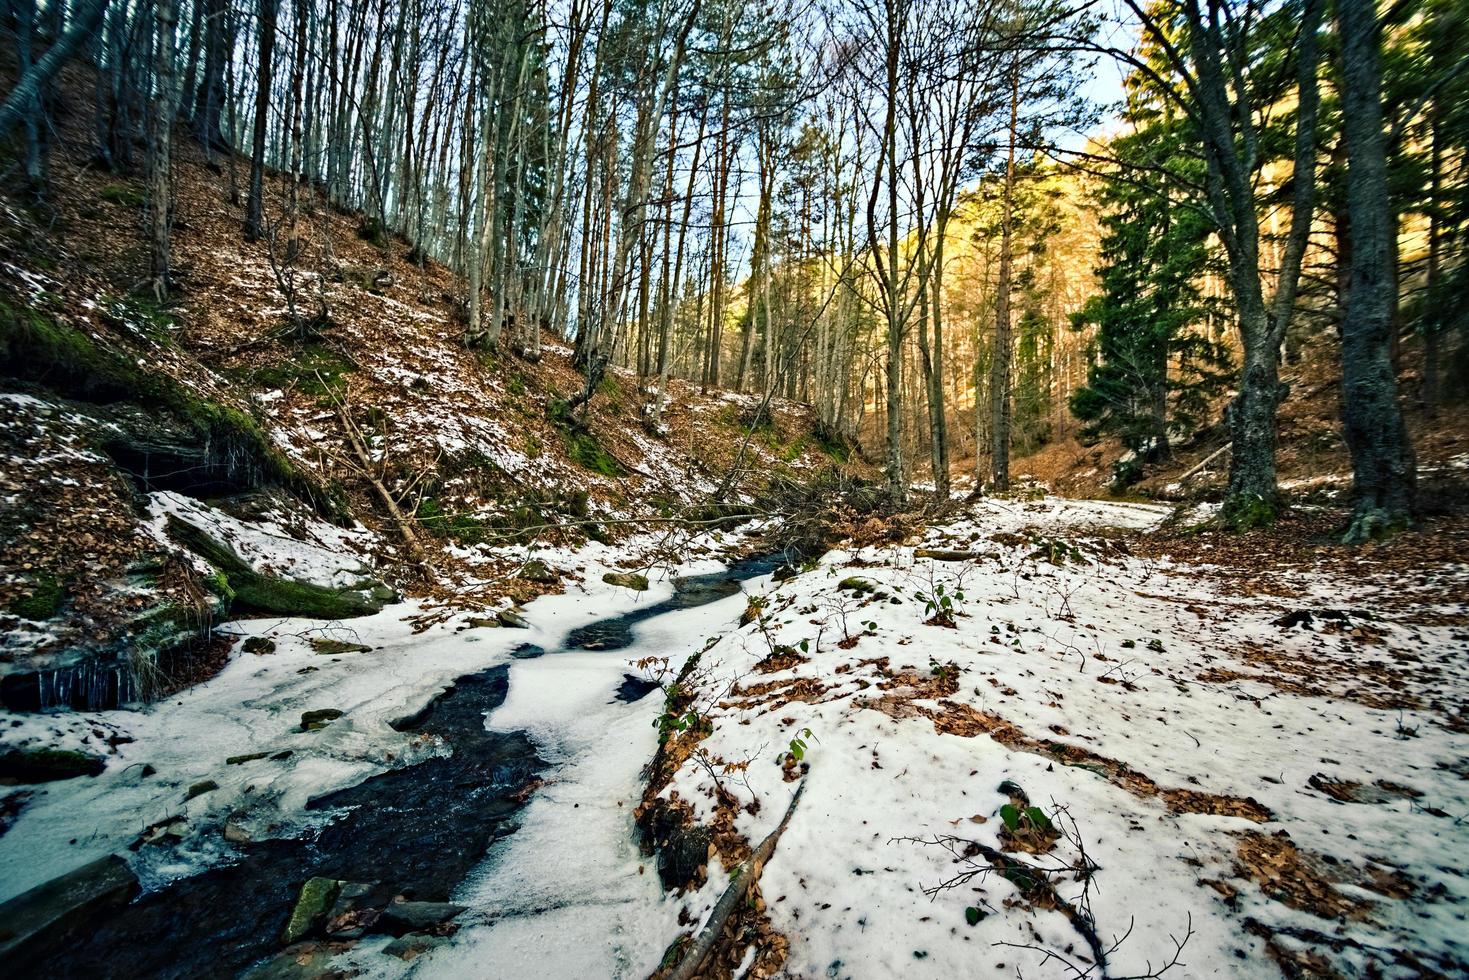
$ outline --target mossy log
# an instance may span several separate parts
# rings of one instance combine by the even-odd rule
[[[170,536],[224,573],[234,594],[233,607],[307,618],[338,619],[377,613],[392,595],[391,590],[371,579],[358,583],[356,587],[334,588],[296,580],[273,577],[257,571],[225,544],[213,538],[196,525],[170,514],[166,525]]]

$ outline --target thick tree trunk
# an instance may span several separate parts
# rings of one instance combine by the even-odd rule
[[[990,372],[991,434],[991,457],[990,480],[994,491],[1003,492],[1010,490],[1009,460],[1011,411],[1010,390],[1011,327],[1010,318],[1010,299],[1013,259],[1013,222],[1015,171],[1014,164],[1018,106],[1018,66],[1012,73],[1009,125],[1009,142],[1003,194],[1002,229],[996,304],[996,318]]]
[[[928,289],[931,301],[932,343],[930,349],[923,351],[931,443],[930,452],[936,499],[947,500],[951,494],[950,466],[944,393],[944,346],[942,324],[942,297],[944,242],[947,231],[948,215],[945,208],[937,220]]]
[[[1226,414],[1233,442],[1226,500],[1225,518],[1230,524],[1241,529],[1268,523],[1274,518],[1276,506],[1276,478],[1277,410],[1286,393],[1279,380],[1278,355],[1275,345],[1257,340],[1246,341],[1239,389]],[[1268,335],[1268,320],[1256,287],[1252,293],[1247,283],[1236,284],[1241,334],[1255,338]]]
[[[1148,21],[1148,30],[1179,72],[1191,78],[1191,101],[1200,124],[1207,174],[1205,189],[1220,241],[1226,254],[1244,354],[1238,394],[1228,413],[1233,443],[1229,482],[1221,520],[1239,530],[1273,521],[1278,506],[1275,480],[1276,410],[1284,394],[1278,378],[1278,352],[1292,316],[1301,263],[1309,238],[1315,203],[1317,83],[1317,36],[1322,0],[1305,0],[1296,59],[1297,103],[1295,113],[1292,216],[1271,306],[1267,308],[1261,287],[1259,208],[1255,180],[1260,151],[1253,108],[1240,103],[1248,97],[1236,75],[1242,58],[1251,56],[1240,47],[1247,42],[1246,32],[1222,26],[1216,6],[1205,10],[1197,0],[1187,0],[1181,8],[1188,25],[1189,65],[1167,39],[1165,28],[1157,21]]]
[[[1354,544],[1405,526],[1411,518],[1415,487],[1415,462],[1398,403],[1391,357],[1391,328],[1396,284],[1393,274],[1394,229],[1389,203],[1380,67],[1381,28],[1372,0],[1338,0],[1337,7],[1343,66],[1343,138],[1348,158],[1347,194],[1352,244],[1350,284],[1342,325],[1342,406],[1345,439],[1352,453],[1355,505],[1346,541]]]

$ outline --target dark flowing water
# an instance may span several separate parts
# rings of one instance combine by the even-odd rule
[[[786,562],[779,553],[741,559],[722,571],[674,578],[674,595],[666,599],[640,608],[620,616],[594,622],[570,631],[565,646],[570,649],[601,650],[618,650],[630,646],[633,641],[633,628],[641,622],[668,612],[696,607],[728,597],[741,591],[741,581],[771,573]]]
[[[239,861],[206,871],[141,897],[53,950],[27,972],[34,976],[194,978],[232,976],[279,949],[279,939],[302,883],[312,876],[381,883],[386,895],[403,894],[414,900],[443,901],[497,839],[515,830],[514,816],[543,765],[526,734],[487,731],[485,717],[506,699],[510,667],[503,665],[462,678],[418,713],[394,725],[398,730],[438,735],[452,747],[452,755],[374,776],[355,786],[311,801],[310,808],[335,811],[333,819],[312,837],[239,843]],[[725,571],[676,579],[673,597],[571,631],[566,649],[613,650],[630,646],[636,625],[664,613],[706,604],[740,592],[740,581],[769,573],[782,563],[777,555],[741,560]],[[623,701],[636,701],[656,687],[629,674],[612,695]],[[545,654],[541,648],[524,643],[511,654],[519,659]]]

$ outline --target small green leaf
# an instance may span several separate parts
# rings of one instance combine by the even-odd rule
[[[988,915],[980,908],[973,906],[965,908],[965,916],[967,923],[971,926],[975,926]]]
[[[1019,810],[1013,805],[1006,803],[1000,809],[1000,816],[1006,827],[1012,832],[1017,830],[1019,826],[1020,814]]]
[[[1043,831],[1049,831],[1052,826],[1050,819],[1046,816],[1040,808],[1034,806],[1026,808],[1025,813],[1032,825],[1036,828]]]

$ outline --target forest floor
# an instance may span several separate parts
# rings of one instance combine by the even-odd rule
[[[1351,484],[1351,458],[1342,435],[1340,395],[1340,347],[1333,333],[1321,333],[1304,342],[1281,374],[1290,391],[1279,409],[1277,469],[1281,490],[1298,502],[1338,506],[1348,500]],[[1400,405],[1418,463],[1424,513],[1447,515],[1466,503],[1464,474],[1469,470],[1469,412],[1464,411],[1462,392],[1453,403],[1430,408],[1422,402],[1421,342],[1408,337],[1395,358]],[[1118,438],[1083,439],[1073,430],[1034,453],[1015,459],[1012,469],[1016,482],[1032,480],[1058,493],[1074,497],[1101,497],[1113,495],[1116,464],[1129,455]],[[1176,447],[1168,460],[1143,466],[1139,481],[1121,490],[1132,497],[1181,502],[1217,499],[1225,487],[1229,463],[1227,427],[1218,422],[1205,426]],[[1211,417],[1222,421],[1231,393],[1215,398]],[[969,475],[974,470],[973,458],[956,463],[956,473]]]
[[[911,542],[845,547],[759,597],[760,618],[710,644],[683,682],[696,690],[690,704],[712,727],[677,736],[677,775],[652,791],[713,827],[725,868],[776,825],[797,785],[805,790],[761,882],[763,917],[751,930],[786,937],[790,976],[1141,976],[1171,964],[1174,977],[1459,976],[1469,967],[1465,909],[1469,894],[1469,572],[1464,521],[1359,553],[1330,544],[1331,515],[1299,513],[1275,533],[1234,538],[1168,528],[1166,507],[1049,499],[983,501]],[[724,882],[718,870],[690,902],[689,921],[698,921]]]
[[[529,733],[544,764],[515,823],[449,896],[467,910],[406,964],[389,934],[333,943],[311,938],[285,952],[297,976],[646,976],[707,919],[736,866],[781,818],[796,787],[804,787],[787,829],[707,976],[1113,976],[1244,977],[1453,977],[1468,969],[1469,835],[1469,569],[1462,560],[1469,524],[1445,524],[1360,553],[1331,544],[1322,514],[1298,513],[1279,532],[1237,539],[1170,526],[1167,506],[1045,498],[978,501],[906,540],[845,545],[791,576],[750,578],[743,593],[637,622],[626,650],[577,648],[575,629],[609,616],[633,615],[673,594],[674,580],[660,574],[643,594],[600,581],[655,538],[547,553],[567,591],[527,603],[528,630],[484,629],[471,617],[410,604],[339,624],[275,619],[226,624],[235,651],[220,676],[149,710],[10,716],[7,739],[104,752],[101,776],[35,786],[0,846],[6,897],[98,854],[125,853],[151,892],[243,859],[262,841],[317,835],[337,817],[307,804],[386,770],[407,773],[453,748],[399,727],[458,676],[508,665],[508,698],[487,716],[491,731]],[[683,834],[707,827],[714,849],[680,894],[659,888],[663,862],[639,851],[637,827],[661,807],[678,814]],[[678,575],[715,570],[723,548],[751,546],[741,534],[694,539]],[[631,675],[665,687],[628,704],[616,696]],[[318,732],[295,724],[303,710],[343,711]],[[393,861],[359,854],[356,873],[366,879]],[[241,652],[248,637],[272,640],[270,653]]]

